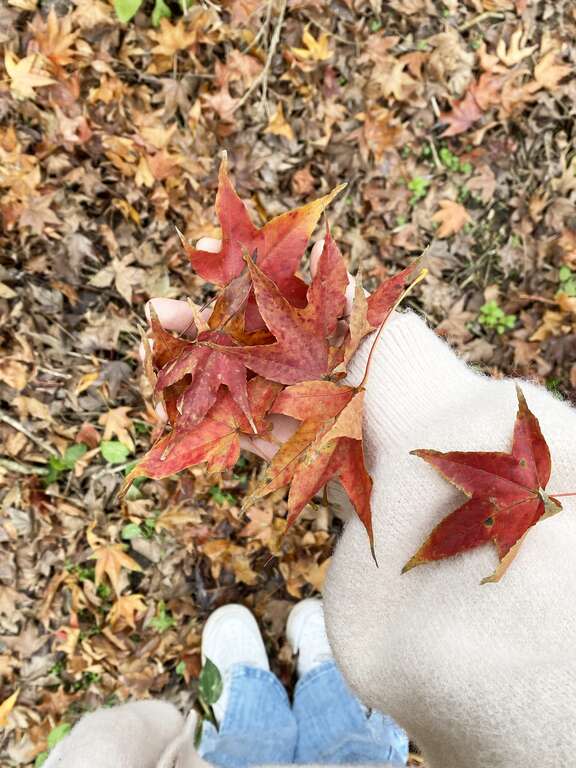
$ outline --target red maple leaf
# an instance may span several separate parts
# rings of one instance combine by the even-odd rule
[[[347,274],[344,262],[329,233],[327,233],[323,250],[318,263],[318,267],[307,293],[308,302],[305,308],[297,309],[286,299],[273,281],[250,259],[246,259],[258,308],[267,327],[277,340],[272,344],[237,347],[213,347],[230,357],[240,359],[248,368],[261,375],[284,384],[291,384],[329,374],[329,341],[336,328],[338,319],[343,313],[345,305],[345,290],[348,284]]]
[[[334,198],[346,185],[341,185],[325,196],[294,210],[279,215],[259,228],[252,223],[247,208],[235,191],[227,172],[227,161],[225,156],[220,165],[218,190],[216,200],[216,210],[222,230],[222,248],[217,254],[185,246],[191,265],[201,277],[220,286],[226,285],[241,274],[244,268],[243,247],[250,253],[258,252],[259,268],[275,283],[282,294],[295,306],[305,306],[307,285],[295,275],[311,235],[322,213]]]
[[[521,389],[517,387],[518,409],[511,452],[440,452],[432,450],[417,450],[412,452],[432,465],[443,477],[471,498],[439,523],[419,550],[404,567],[405,572],[419,565],[455,555],[490,542],[496,546],[500,563],[494,574],[484,579],[481,583],[498,581],[512,562],[530,528],[541,520],[561,511],[560,501],[544,492],[551,473],[551,456],[537,419],[529,409]]]
[[[363,382],[357,389],[337,384],[362,338],[385,322],[406,290],[419,262],[414,262],[367,297],[359,282],[350,318],[346,316],[347,270],[342,256],[328,231],[310,286],[294,275],[309,237],[323,209],[340,188],[320,200],[274,219],[261,229],[254,226],[228,178],[225,161],[220,168],[217,208],[222,228],[222,249],[216,254],[187,248],[191,260],[198,273],[221,286],[208,323],[197,308],[192,311],[196,328],[188,328],[180,338],[163,329],[152,311],[152,347],[145,361],[156,394],[162,393],[172,431],[159,440],[126,479],[124,491],[136,476],[165,477],[205,461],[212,472],[232,467],[240,454],[240,435],[266,437],[270,427],[267,415],[284,414],[302,422],[293,436],[279,449],[253,499],[289,484],[288,523],[292,524],[309,501],[333,478],[339,479],[365,527],[374,553],[370,505],[372,483],[364,464],[362,438]]]
[[[365,467],[362,443],[362,417],[365,389],[358,389],[326,381],[309,381],[285,388],[278,396],[271,410],[301,420],[302,424],[292,437],[283,445],[273,459],[261,484],[245,502],[245,506],[251,506],[255,500],[289,484],[288,507],[288,525],[292,525],[308,502],[333,478],[339,479],[367,531],[373,555],[375,560],[370,503],[372,482]]]
[[[253,419],[252,425],[233,399],[230,393],[222,389],[217,397],[216,402],[204,419],[192,428],[178,426],[170,433],[161,438],[131,472],[126,477],[121,493],[125,493],[134,479],[140,475],[158,479],[172,475],[186,468],[206,462],[210,472],[222,471],[233,466],[238,459],[240,451],[240,434],[247,434],[253,436],[255,431],[261,437],[265,437],[270,428],[270,423],[265,417],[281,388],[279,384],[257,377],[248,382],[248,400]]]

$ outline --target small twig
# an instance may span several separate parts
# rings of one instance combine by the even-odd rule
[[[497,19],[502,20],[505,18],[505,14],[501,12],[487,11],[481,13],[477,16],[466,22],[457,27],[457,30],[461,32],[466,30],[485,20],[492,19]]]
[[[6,414],[0,413],[0,420],[23,434],[38,446],[47,452],[54,456],[58,456],[58,452],[49,445],[49,444],[37,437],[19,422]]]
[[[107,475],[117,473],[123,471],[134,464],[134,460],[117,465],[105,467],[94,473],[91,477],[96,480]]]
[[[266,18],[255,37],[243,51],[243,54],[247,54],[258,44],[260,40],[267,32],[269,27],[272,14],[273,4],[274,6],[274,0],[268,0],[266,15]]]
[[[536,295],[526,294],[522,293],[518,294],[518,298],[522,300],[526,300],[531,301],[538,302],[553,306],[558,306],[558,302],[547,298]]]
[[[369,352],[363,377],[360,383],[356,388],[358,391],[364,387],[366,382],[375,349],[383,330],[393,313],[401,303],[412,291],[428,274],[428,269],[424,267],[417,276],[403,292],[391,308],[379,327]],[[427,248],[424,253],[428,250]]]
[[[251,85],[238,102],[234,108],[234,112],[245,104],[252,93],[261,85],[263,89],[262,100],[264,101],[266,97],[268,76],[279,42],[287,4],[287,0],[282,0],[277,21],[273,31],[265,64],[260,74]]]
[[[0,456],[0,467],[2,467],[8,471],[24,475],[46,475],[49,471],[44,467],[34,467],[12,460]]]
[[[345,38],[332,31],[324,26],[319,22],[308,15],[304,14],[308,22],[315,26],[323,32],[327,34],[332,38],[346,45],[350,46],[357,47],[357,42]]]
[[[431,150],[433,159],[436,169],[440,171],[444,171],[444,167],[441,162],[433,139],[431,136],[429,139],[429,143]]]

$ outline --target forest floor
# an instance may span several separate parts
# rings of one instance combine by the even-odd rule
[[[220,152],[227,148],[231,175],[258,223],[349,182],[327,215],[350,267],[371,286],[400,269],[428,245],[430,276],[410,301],[468,362],[493,375],[515,375],[539,381],[561,397],[576,400],[576,11],[572,0],[226,0],[222,3],[146,0],[131,21],[121,23],[106,0],[7,0],[0,6],[0,41],[5,53],[0,86],[0,671],[0,750],[2,766],[40,765],[57,727],[91,709],[135,697],[165,697],[186,711],[194,702],[203,621],[217,606],[237,600],[251,607],[263,628],[274,670],[290,686],[295,667],[282,631],[293,602],[320,591],[340,526],[323,507],[308,511],[284,539],[286,504],[280,493],[243,515],[240,503],[258,474],[259,461],[246,454],[225,477],[210,477],[200,468],[164,481],[140,483],[121,504],[115,497],[127,467],[147,450],[161,431],[137,357],[145,303],[154,296],[207,300],[214,289],[192,273],[175,228],[190,240],[219,234],[213,208]],[[97,587],[95,570],[107,557],[108,574]]]

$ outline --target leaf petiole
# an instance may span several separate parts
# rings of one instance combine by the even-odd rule
[[[389,319],[393,313],[401,303],[412,291],[428,274],[428,269],[424,267],[417,276],[403,292],[392,306],[385,317],[377,331],[369,353],[363,378],[356,389],[359,390],[363,389],[368,375],[374,351],[382,332]]]

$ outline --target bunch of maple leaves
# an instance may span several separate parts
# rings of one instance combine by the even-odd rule
[[[271,416],[284,415],[296,420],[299,427],[278,447],[259,485],[245,501],[245,507],[272,492],[288,486],[288,525],[293,524],[304,507],[331,479],[338,478],[366,530],[375,561],[370,497],[373,484],[364,464],[362,429],[365,378],[356,388],[342,383],[347,365],[363,338],[383,325],[407,291],[426,271],[417,274],[418,260],[382,284],[370,296],[357,284],[351,311],[347,312],[346,292],[349,282],[345,262],[328,230],[310,285],[296,274],[311,235],[323,211],[342,187],[315,201],[275,218],[257,229],[229,179],[225,156],[220,168],[216,207],[222,230],[222,244],[218,254],[184,245],[195,272],[220,288],[209,314],[190,302],[194,323],[179,337],[165,330],[152,309],[150,343],[146,338],[147,364],[158,397],[162,397],[171,429],[152,448],[126,478],[123,493],[137,476],[163,478],[204,462],[211,473],[233,468],[239,457],[242,436],[273,441]],[[493,575],[482,582],[498,581],[508,568],[532,525],[562,510],[560,502],[544,491],[551,472],[550,453],[537,421],[518,388],[519,405],[511,453],[414,451],[469,497],[465,503],[442,520],[402,571],[494,542],[501,562]]]
[[[200,276],[219,287],[209,318],[192,304],[194,324],[179,338],[164,329],[152,311],[148,364],[155,380],[155,394],[163,399],[171,430],[158,441],[126,478],[125,491],[136,476],[162,478],[203,462],[211,473],[231,468],[239,458],[241,435],[273,441],[270,416],[281,413],[300,422],[294,434],[279,448],[266,471],[263,481],[250,498],[250,502],[288,485],[288,523],[292,525],[308,501],[334,477],[340,481],[366,529],[374,552],[370,500],[372,482],[365,467],[362,443],[363,386],[351,387],[339,382],[346,375],[346,365],[364,337],[382,325],[400,299],[416,270],[417,261],[379,286],[369,297],[360,286],[356,291],[350,314],[346,312],[347,267],[328,230],[311,284],[306,284],[297,273],[310,237],[322,213],[342,187],[313,202],[274,218],[262,228],[256,227],[229,179],[225,157],[220,168],[216,208],[222,231],[222,248],[217,254],[185,246],[191,265]]]

